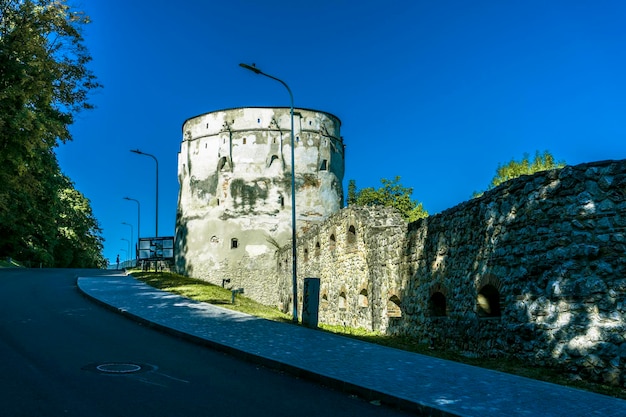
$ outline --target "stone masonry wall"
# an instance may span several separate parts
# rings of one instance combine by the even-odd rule
[[[345,208],[298,238],[299,290],[303,277],[321,277],[320,322],[358,327],[400,335],[410,335],[437,348],[445,347],[480,356],[515,356],[539,365],[561,366],[588,379],[624,385],[626,375],[626,160],[583,164],[514,179],[481,196],[438,214],[408,225],[393,210],[374,208]],[[277,253],[279,292],[285,306],[290,303],[291,279],[291,247],[283,247]]]

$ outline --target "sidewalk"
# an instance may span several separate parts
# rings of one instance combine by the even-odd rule
[[[118,276],[78,278],[78,288],[89,297],[135,319],[202,344],[226,351],[241,358],[286,371],[365,398],[379,401],[430,416],[478,416],[482,417],[547,416],[626,417],[626,401],[565,387],[363,342],[294,325],[269,321],[157,290],[130,277]]]

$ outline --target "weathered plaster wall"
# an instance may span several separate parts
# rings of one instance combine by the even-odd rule
[[[474,355],[491,356],[513,355],[536,363],[562,366],[587,378],[617,384],[625,384],[626,354],[626,161],[604,161],[535,174],[510,181],[476,199],[407,226],[398,215],[390,211],[367,208],[345,208],[298,239],[299,279],[309,276],[321,278],[320,322],[360,327],[413,336],[436,347],[454,348]],[[279,286],[283,302],[288,302],[290,289],[290,249],[287,245],[278,252]]]
[[[201,278],[220,285],[223,279],[231,279],[229,287],[243,287],[246,294],[267,304],[277,304],[278,300],[275,266],[275,250],[291,239],[291,121],[289,108],[238,108],[212,112],[188,119],[183,125],[183,138],[178,158],[178,175],[180,187],[177,216],[175,261],[178,272]],[[298,229],[302,231],[341,208],[343,199],[344,149],[340,133],[340,121],[332,114],[306,109],[296,109],[294,114],[297,220]]]

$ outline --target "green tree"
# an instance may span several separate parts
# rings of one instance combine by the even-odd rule
[[[351,204],[350,190],[348,204],[351,205],[372,206],[377,205],[395,207],[407,221],[411,222],[423,218],[428,217],[428,212],[423,208],[423,204],[411,199],[413,189],[402,186],[400,182],[400,177],[396,176],[393,180],[381,179],[382,187],[377,189],[370,187],[362,189],[357,191],[355,182],[351,179],[350,183],[354,190]]]
[[[58,190],[59,212],[57,218],[57,240],[54,250],[55,266],[71,268],[100,267],[105,267],[105,260],[102,254],[103,240],[100,234],[101,230],[96,219],[93,215],[89,200],[81,193],[75,189],[70,179],[63,175],[62,178],[63,184]]]
[[[0,0],[0,255],[8,255],[23,260],[52,266],[58,237],[56,220],[62,206],[58,192],[66,185],[53,151],[57,144],[72,139],[69,128],[77,112],[92,107],[87,101],[87,92],[100,86],[86,66],[91,59],[83,44],[81,28],[90,21],[82,12],[72,10],[65,0]]]
[[[487,189],[490,190],[507,181],[523,175],[530,175],[542,171],[564,167],[567,164],[563,161],[556,161],[553,155],[547,150],[543,154],[536,150],[535,156],[531,162],[529,154],[524,154],[524,156],[519,162],[513,159],[504,165],[499,164],[496,170],[496,174],[491,181]],[[483,192],[474,192],[473,197],[477,197],[483,194]]]
[[[355,180],[351,179],[348,184],[348,189],[347,202],[348,206],[356,204],[357,196],[357,189]]]

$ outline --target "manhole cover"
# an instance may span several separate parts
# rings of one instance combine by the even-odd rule
[[[146,364],[129,362],[107,362],[103,363],[97,363],[86,365],[81,369],[102,374],[116,375],[120,375],[152,371],[156,368],[155,366]]]
[[[107,363],[96,366],[96,369],[101,372],[118,374],[123,373],[132,373],[137,372],[142,370],[142,367],[140,365],[129,363]]]

